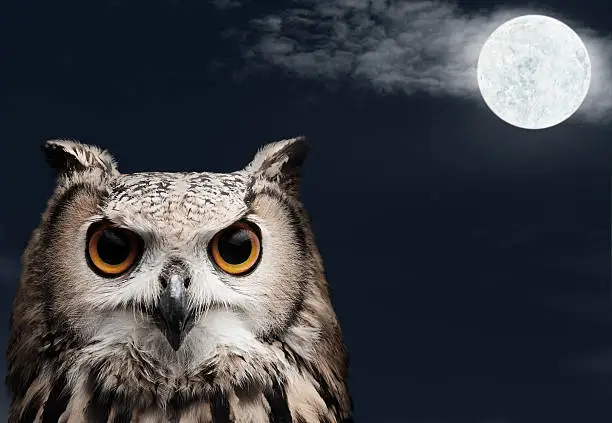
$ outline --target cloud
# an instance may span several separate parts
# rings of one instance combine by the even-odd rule
[[[241,7],[242,3],[238,1],[234,0],[210,0],[210,3],[215,7],[220,10],[230,9],[235,8]]]
[[[249,40],[244,47],[244,56],[252,66],[279,67],[300,77],[330,80],[349,80],[357,84],[368,86],[382,93],[402,92],[408,95],[418,92],[473,98],[479,96],[476,75],[476,66],[479,52],[489,34],[504,21],[523,14],[540,13],[555,17],[570,25],[583,39],[592,61],[592,83],[586,99],[577,115],[588,121],[599,121],[607,118],[612,108],[612,90],[608,83],[612,76],[612,40],[597,35],[594,31],[549,11],[533,9],[501,9],[468,13],[452,3],[437,1],[390,2],[386,0],[294,0],[291,7],[280,12],[254,19],[244,40]]]

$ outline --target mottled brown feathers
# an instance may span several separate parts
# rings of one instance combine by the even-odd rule
[[[57,187],[22,257],[23,272],[13,305],[9,346],[7,384],[12,396],[8,423],[150,422],[207,423],[352,423],[352,407],[347,385],[348,361],[339,326],[329,296],[322,263],[306,211],[299,199],[300,168],[309,148],[301,137],[264,145],[245,168],[232,173],[151,173],[120,174],[114,158],[103,149],[70,141],[48,141],[43,149],[48,161],[57,173]],[[144,248],[133,267],[117,277],[105,277],[93,272],[87,258],[86,238],[89,226],[102,220],[137,234]],[[217,232],[243,219],[258,227],[263,252],[254,271],[235,277],[213,266],[206,245]],[[160,329],[157,311],[168,279],[180,270],[186,281],[184,294],[194,322],[180,347],[172,347]]]

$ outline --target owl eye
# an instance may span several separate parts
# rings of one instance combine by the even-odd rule
[[[95,272],[103,276],[112,277],[118,276],[124,273],[134,265],[142,250],[140,238],[133,232],[126,229],[114,227],[109,223],[105,222],[92,225],[88,231],[87,244],[87,255],[89,264]]]
[[[260,232],[254,225],[244,222],[239,222],[232,225],[216,234],[209,245],[209,252],[213,260],[217,266],[227,273],[234,275],[243,275],[253,269],[258,262],[261,254],[261,249]]]

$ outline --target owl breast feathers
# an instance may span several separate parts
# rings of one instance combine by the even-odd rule
[[[56,173],[56,187],[38,228],[34,232],[22,257],[23,271],[13,306],[9,346],[7,383],[12,395],[9,422],[178,422],[219,423],[308,422],[351,423],[352,407],[347,385],[348,360],[337,319],[330,300],[322,261],[316,246],[308,217],[299,199],[300,168],[308,150],[303,137],[274,142],[261,148],[246,167],[232,173],[119,173],[114,157],[99,148],[65,140],[48,141],[43,148],[48,162]]]

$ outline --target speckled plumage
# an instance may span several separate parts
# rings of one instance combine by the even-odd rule
[[[7,382],[13,397],[8,422],[206,422],[263,423],[272,422],[337,423],[353,421],[347,382],[348,363],[341,333],[329,296],[322,263],[311,232],[309,220],[298,196],[299,170],[307,151],[303,138],[293,138],[264,146],[244,169],[231,173],[148,173],[120,174],[113,156],[98,148],[70,141],[50,141],[44,146],[47,159],[57,172],[57,188],[23,256],[23,273],[14,303],[7,356],[9,367]],[[136,267],[122,276],[107,279],[94,274],[85,262],[85,236],[90,225],[103,219],[139,234],[146,246]],[[212,264],[206,246],[216,233],[243,218],[258,224],[262,234],[262,256],[256,269],[244,277],[224,274]],[[173,349],[153,321],[149,312],[160,304],[160,279],[171,273],[189,278],[188,295],[196,317],[193,327],[178,350]]]

